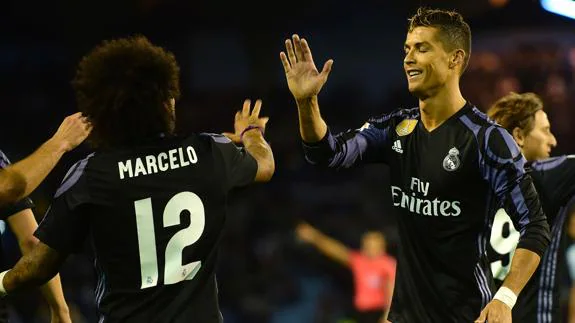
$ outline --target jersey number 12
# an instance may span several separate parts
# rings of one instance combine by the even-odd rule
[[[190,225],[175,233],[168,242],[165,251],[164,284],[175,284],[185,280],[192,280],[201,267],[201,260],[182,265],[182,253],[184,248],[198,241],[202,234],[205,226],[205,212],[203,203],[197,194],[190,192],[180,192],[172,197],[167,203],[163,212],[163,226],[168,227],[180,224],[180,213],[186,210],[190,213]],[[156,249],[156,239],[154,225],[152,202],[151,198],[134,201],[136,215],[141,274],[141,289],[157,286],[158,281],[158,263]]]

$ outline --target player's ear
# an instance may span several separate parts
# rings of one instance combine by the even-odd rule
[[[465,51],[461,49],[456,49],[458,50],[453,51],[452,55],[451,55],[449,64],[449,68],[452,69],[456,68],[458,66],[462,66],[464,61],[465,55]]]
[[[523,131],[523,130],[518,127],[515,127],[512,132],[512,135],[519,147],[523,147],[524,142],[525,138]]]

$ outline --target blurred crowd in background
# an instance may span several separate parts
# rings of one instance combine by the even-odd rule
[[[559,144],[553,155],[575,152],[575,130],[572,126],[575,78],[575,34],[570,33],[575,22],[543,11],[537,1],[405,1],[395,4],[384,1],[298,1],[276,10],[272,5],[218,1],[143,0],[123,5],[110,1],[51,2],[11,1],[0,15],[0,80],[0,148],[13,160],[18,160],[31,152],[54,131],[63,117],[75,111],[73,94],[70,85],[75,66],[83,54],[103,39],[141,33],[175,53],[182,69],[182,99],[177,103],[178,125],[182,132],[194,131],[223,132],[233,128],[233,116],[245,98],[263,98],[262,114],[270,116],[267,134],[276,158],[276,173],[270,183],[238,190],[231,196],[225,237],[221,245],[218,279],[222,312],[227,323],[347,322],[352,314],[353,286],[350,271],[295,238],[294,227],[303,219],[352,248],[358,248],[362,232],[379,229],[386,236],[390,255],[398,249],[385,165],[373,165],[360,169],[330,171],[313,168],[303,158],[298,130],[296,108],[285,83],[279,57],[285,38],[296,32],[309,39],[318,66],[330,57],[336,60],[330,78],[320,97],[322,112],[334,132],[360,127],[368,117],[418,104],[408,93],[402,67],[403,43],[407,18],[421,4],[460,10],[470,22],[474,39],[470,64],[462,80],[462,90],[465,97],[484,112],[499,97],[508,93],[532,91],[542,96]],[[97,322],[94,304],[94,276],[89,253],[69,257],[61,274],[65,295],[77,323]],[[36,204],[35,215],[41,219],[59,182],[71,164],[91,150],[83,145],[65,158],[45,182],[32,196]],[[38,292],[12,297],[15,322],[46,322],[46,309]],[[5,266],[10,266],[19,255],[14,238],[9,231],[3,229],[2,246]]]

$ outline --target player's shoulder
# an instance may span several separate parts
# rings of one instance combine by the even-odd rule
[[[459,116],[459,120],[470,130],[476,133],[489,129],[502,128],[502,127],[475,106],[468,103],[464,109],[463,113]]]
[[[86,172],[89,162],[93,159],[96,154],[95,153],[91,153],[84,158],[78,161],[71,166],[66,174],[63,179],[59,187],[56,192],[55,197],[56,198],[64,194],[65,193],[69,193],[76,190],[86,189],[82,186],[87,182],[84,180],[87,172]]]
[[[475,106],[468,104],[464,112],[459,116],[459,120],[468,131],[472,132],[479,143],[481,147],[495,147],[499,146],[511,148],[516,145],[514,140],[507,130],[500,125],[481,111]]]
[[[575,155],[564,155],[560,156],[557,156],[544,159],[531,162],[526,165],[532,169],[538,171],[545,171],[553,169],[559,167],[569,160],[574,161],[575,159]]]
[[[223,144],[232,143],[232,141],[227,137],[221,134],[215,133],[203,132],[196,135],[199,140],[210,142]]]
[[[377,128],[382,128],[387,127],[392,125],[396,125],[407,120],[413,120],[414,125],[416,123],[419,117],[420,112],[418,107],[414,107],[410,108],[400,108],[396,109],[391,112],[383,114],[376,116],[370,117],[366,123],[366,125],[372,125]]]

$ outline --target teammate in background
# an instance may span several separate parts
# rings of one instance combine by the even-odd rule
[[[566,258],[568,269],[570,281],[569,297],[568,304],[568,320],[565,320],[569,323],[575,323],[575,211],[571,210],[568,221],[567,232],[567,239],[569,240],[568,244],[569,246],[566,250]]]
[[[84,242],[89,241],[93,249],[97,274],[96,300],[102,323],[161,322],[200,322],[204,323],[222,322],[218,301],[215,273],[218,246],[226,216],[226,199],[231,189],[252,183],[269,181],[274,173],[274,162],[272,152],[263,135],[267,118],[259,118],[261,101],[257,101],[252,109],[249,99],[236,115],[234,139],[242,141],[244,148],[239,148],[224,135],[203,133],[182,137],[175,132],[175,101],[179,95],[179,68],[173,54],[149,42],[145,37],[137,36],[103,42],[81,60],[73,83],[79,108],[94,127],[90,141],[96,152],[77,163],[71,168],[55,195],[55,199],[34,235],[41,241],[32,252],[22,258],[13,268],[0,274],[0,292],[9,293],[28,286],[40,284],[52,278],[68,254],[81,250]]]
[[[38,239],[33,236],[33,234],[38,225],[32,211],[34,204],[30,198],[25,198],[14,204],[0,208],[0,220],[5,220],[17,239],[20,250],[23,256],[30,253],[34,246],[38,244]],[[71,322],[68,306],[65,301],[59,275],[57,275],[41,288],[42,293],[48,304],[50,309],[52,323],[59,322]],[[4,299],[0,301],[0,322],[9,322],[8,303]],[[0,150],[0,169],[4,169],[10,165],[9,160],[4,153]]]
[[[14,203],[26,197],[42,182],[55,166],[63,155],[65,153],[73,149],[85,140],[91,130],[91,125],[82,117],[81,113],[77,113],[64,119],[54,136],[43,144],[32,154],[26,158],[0,171],[0,207]]]
[[[362,236],[361,251],[351,250],[340,242],[329,237],[307,223],[300,223],[296,229],[297,236],[302,240],[312,245],[324,254],[346,266],[351,270],[354,282],[354,303],[357,323],[378,323],[385,322],[391,302],[395,277],[395,270],[396,262],[394,258],[386,254],[386,239],[379,231],[369,231]]]
[[[513,311],[513,322],[538,323],[561,322],[560,289],[560,278],[563,273],[561,264],[567,245],[564,226],[568,211],[575,203],[575,160],[574,156],[565,156],[550,158],[550,153],[557,143],[551,131],[550,123],[545,112],[542,100],[534,93],[511,93],[497,100],[488,111],[488,116],[507,129],[517,143],[528,162],[525,167],[529,170],[540,197],[542,205],[551,229],[551,242],[544,254],[539,267],[525,287]],[[504,211],[500,210],[495,218],[488,251],[492,264],[493,274],[496,279],[502,280],[506,277],[509,267],[505,266],[511,259],[520,235]]]
[[[308,43],[296,35],[285,41],[286,53],[280,53],[289,88],[298,106],[300,130],[306,159],[314,165],[335,168],[344,168],[367,163],[385,163],[390,166],[392,203],[400,213],[398,219],[399,241],[395,287],[389,318],[392,323],[447,322],[511,322],[511,310],[518,295],[537,267],[541,257],[549,242],[549,227],[530,177],[524,170],[525,159],[507,131],[494,123],[462,97],[459,86],[459,80],[468,63],[471,45],[471,33],[468,25],[457,12],[422,8],[410,19],[406,40],[404,65],[409,91],[419,99],[419,107],[402,109],[371,119],[360,128],[333,135],[321,116],[317,96],[327,80],[333,61],[328,59],[321,72],[316,69]],[[506,209],[522,234],[510,271],[502,287],[493,295],[494,284],[486,252],[486,244],[495,212],[502,206]]]

